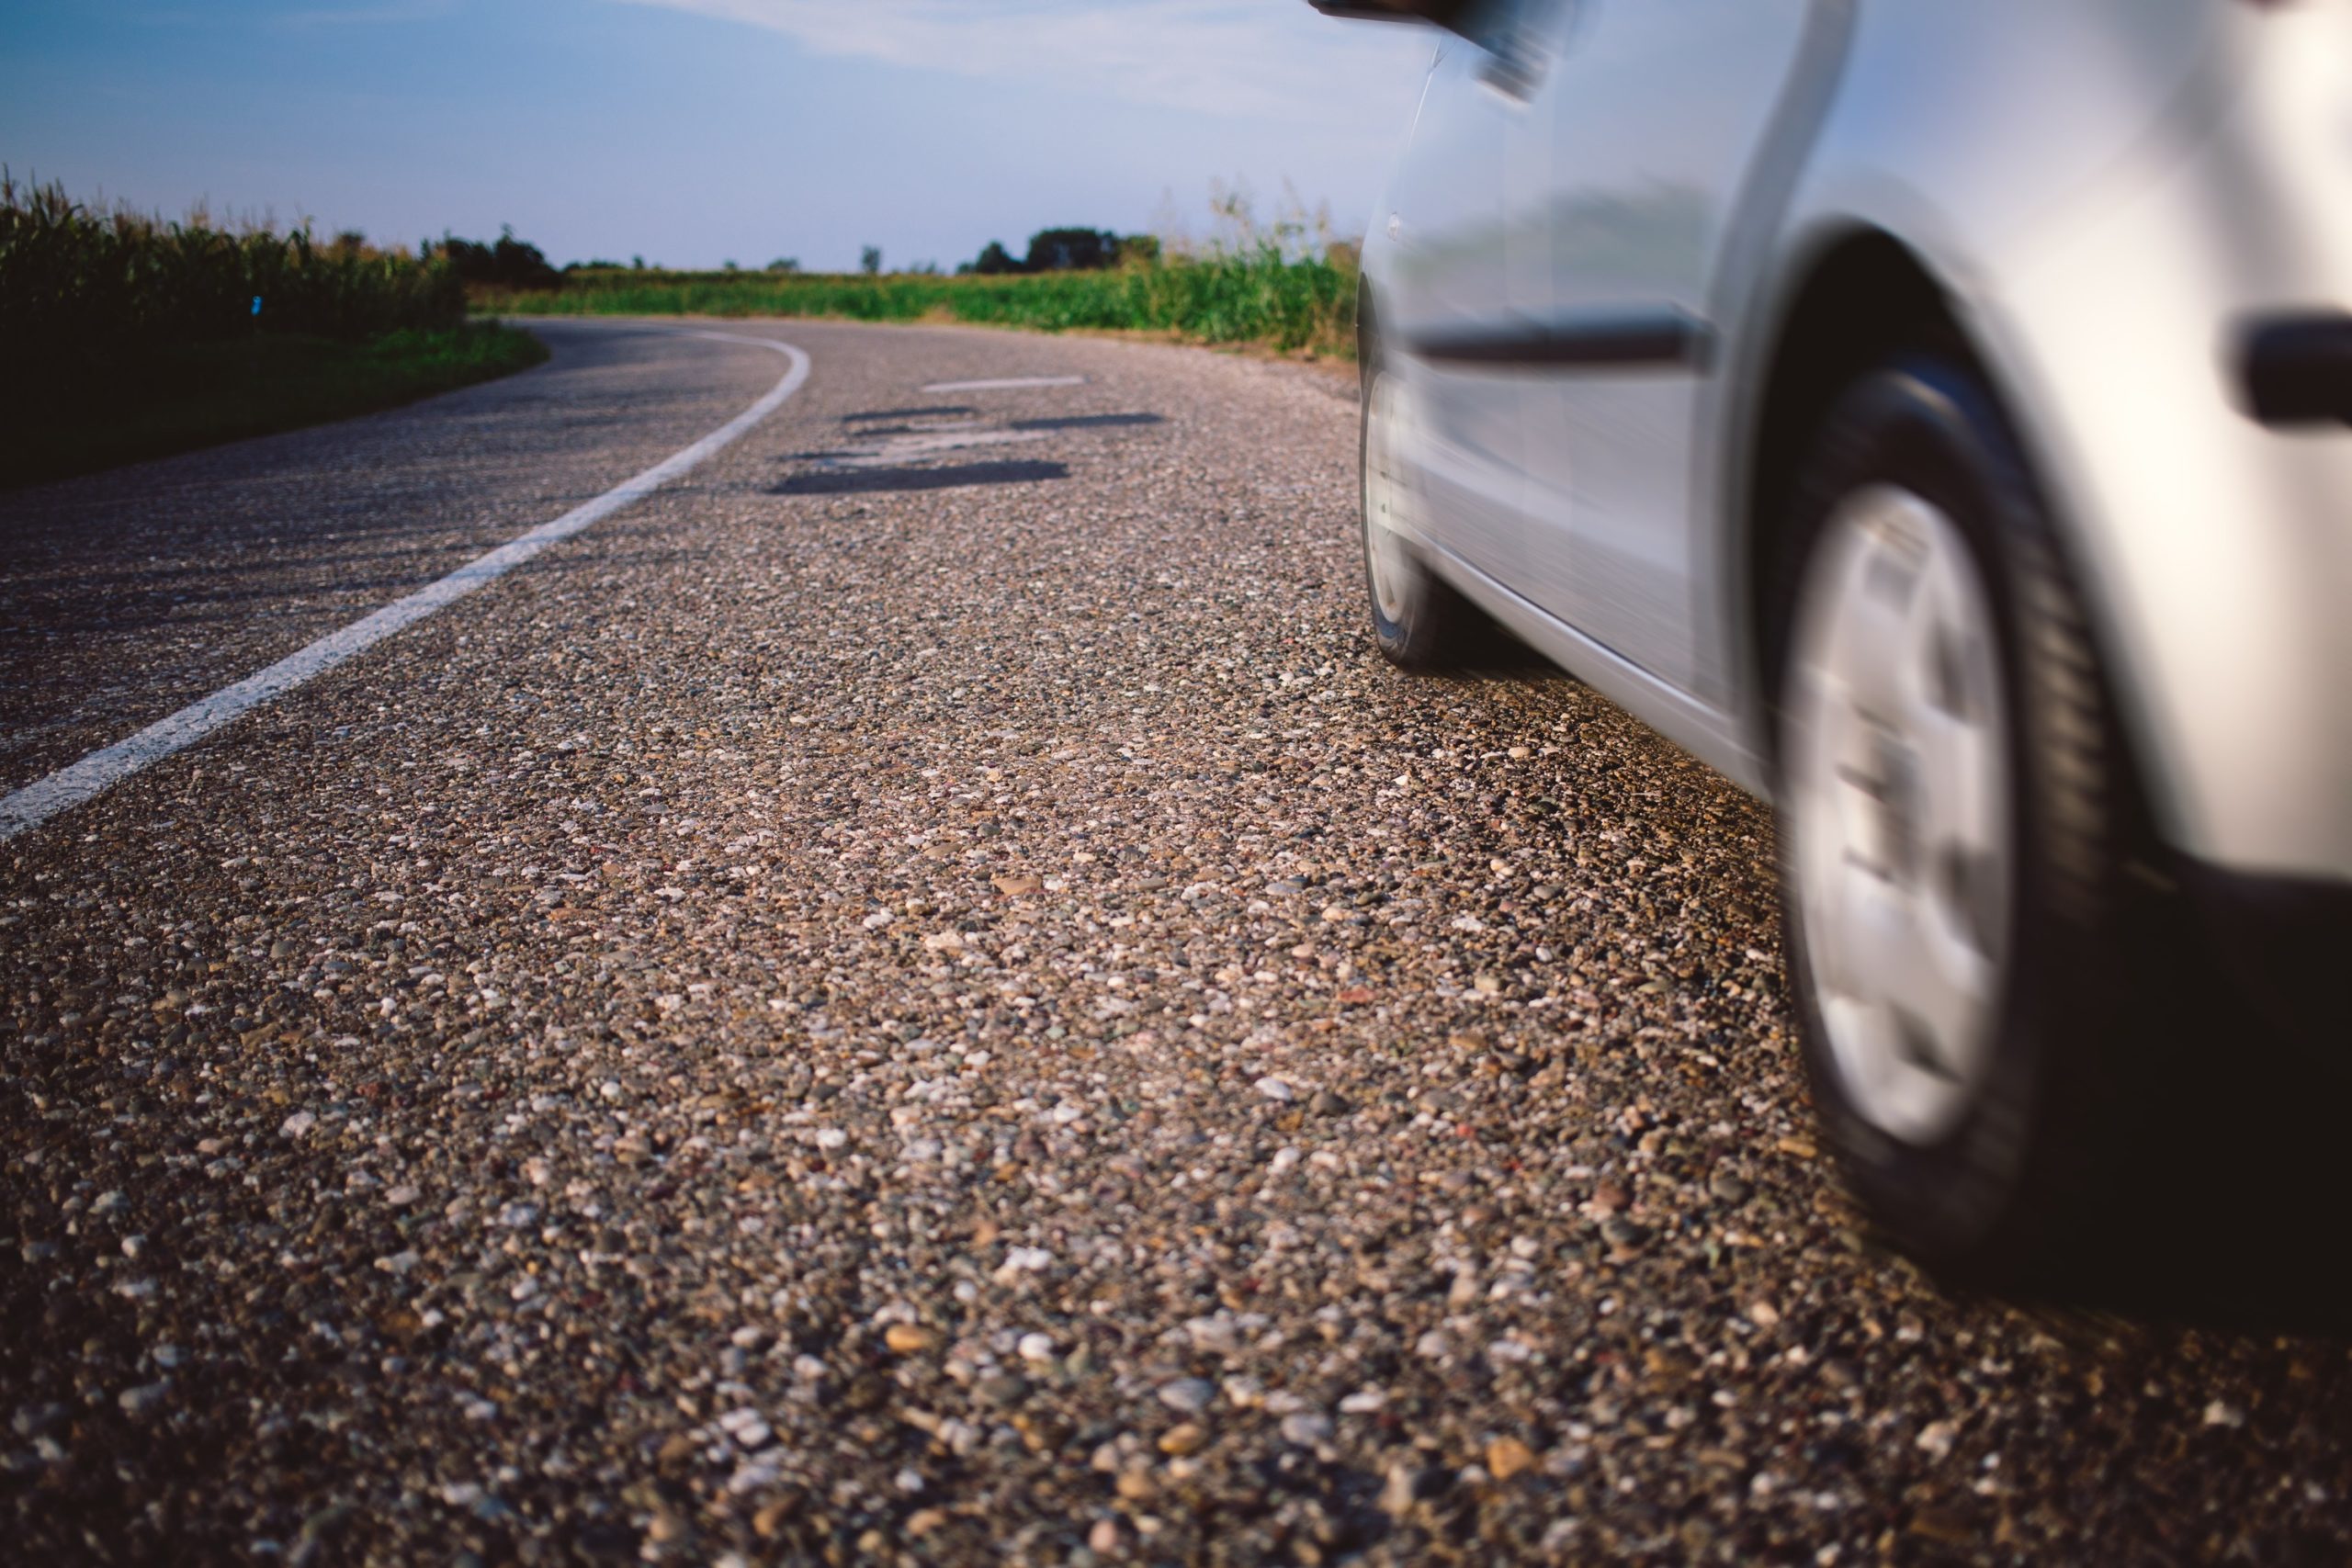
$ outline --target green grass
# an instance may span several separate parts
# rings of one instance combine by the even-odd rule
[[[0,486],[19,485],[374,412],[524,368],[546,359],[548,350],[528,333],[487,322],[445,328],[398,330],[356,343],[291,333],[260,334],[226,341],[168,343],[123,354],[106,364],[103,375],[76,378],[68,393],[27,405],[0,433]]]
[[[1259,250],[1103,271],[983,276],[789,275],[614,270],[573,272],[560,291],[476,291],[474,308],[504,315],[672,315],[815,317],[875,321],[950,321],[1040,330],[1163,333],[1196,343],[1256,344],[1284,352],[1352,356],[1356,280],[1352,268],[1324,259],[1289,259],[1269,245]]]

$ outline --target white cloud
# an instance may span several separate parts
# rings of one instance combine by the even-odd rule
[[[1321,17],[1300,0],[629,0],[756,26],[787,35],[813,52],[980,77],[1049,82],[1062,88],[1153,102],[1212,115],[1313,123],[1357,120],[1367,98],[1392,116],[1397,82],[1427,59],[1430,39],[1418,28],[1392,25],[1339,22]]]

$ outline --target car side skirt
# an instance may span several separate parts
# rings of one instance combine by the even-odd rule
[[[1419,541],[1435,570],[1527,646],[1585,682],[1671,741],[1759,797],[1769,795],[1770,775],[1761,757],[1747,744],[1735,717],[1662,681],[1516,593],[1438,543]]]

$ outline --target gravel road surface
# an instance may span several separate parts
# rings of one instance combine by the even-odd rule
[[[794,322],[729,326],[802,345],[815,371],[783,410],[684,479],[198,745],[0,847],[0,1529],[17,1561],[529,1562],[1715,1561],[2342,1562],[2352,1551],[2352,1363],[2337,1325],[1955,1298],[1863,1235],[1814,1142],[1779,975],[1768,812],[1573,682],[1523,671],[1476,682],[1403,678],[1376,659],[1359,606],[1352,387],[1317,369],[1146,344]],[[549,324],[549,366],[392,413],[0,497],[0,790],[26,784],[599,493],[729,420],[776,381],[778,355],[663,326]],[[2327,1255],[2339,1210],[2309,1219],[2301,1247]],[[938,382],[1074,377],[1081,381],[929,391]]]

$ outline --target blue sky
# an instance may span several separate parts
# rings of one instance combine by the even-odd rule
[[[1170,214],[1205,234],[1212,180],[1246,185],[1263,217],[1283,204],[1285,180],[1348,232],[1361,231],[1417,96],[1430,39],[1414,27],[1329,22],[1296,0],[10,0],[0,18],[0,159],[14,172],[175,214],[194,202],[408,242],[445,231],[487,236],[507,222],[559,261],[599,256],[698,266],[794,255],[809,268],[847,269],[865,243],[882,246],[888,264],[968,259],[990,237],[1018,247],[1035,229],[1064,223],[1147,231]]]

